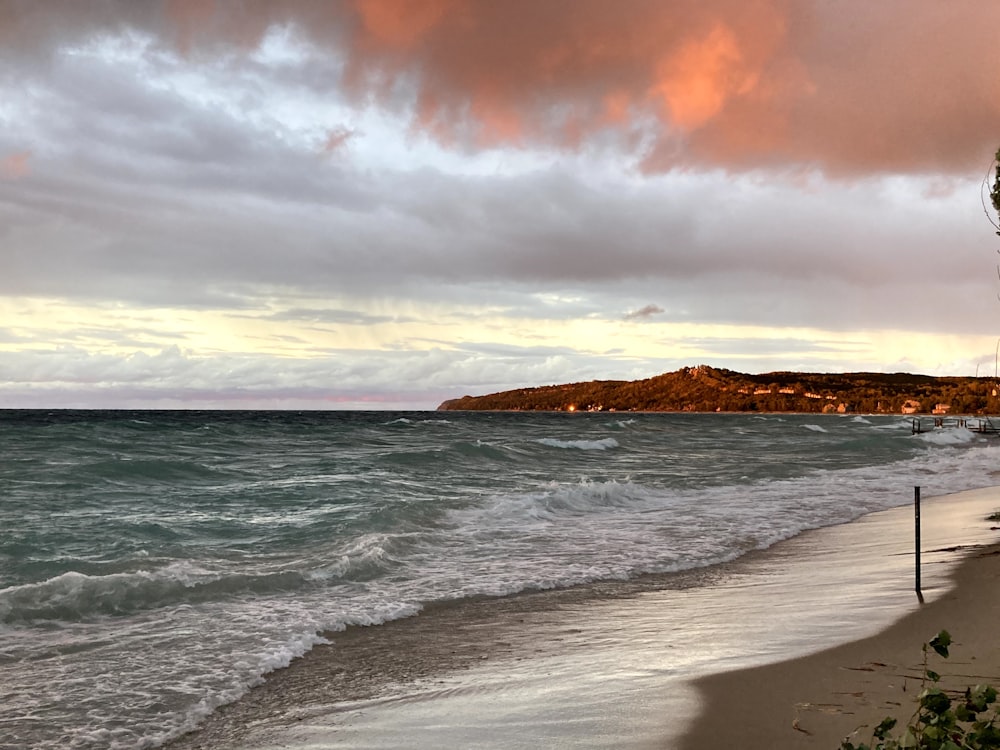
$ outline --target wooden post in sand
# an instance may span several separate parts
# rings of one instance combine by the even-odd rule
[[[923,603],[923,598],[921,590],[921,542],[920,519],[920,486],[914,486],[915,539],[915,590],[919,601]]]

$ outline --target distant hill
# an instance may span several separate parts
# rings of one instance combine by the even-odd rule
[[[996,378],[940,377],[902,373],[857,373],[829,374],[778,372],[754,375],[700,365],[636,381],[595,381],[519,389],[480,396],[466,396],[445,401],[438,410],[583,411],[810,412],[990,414],[1000,413],[999,387]]]

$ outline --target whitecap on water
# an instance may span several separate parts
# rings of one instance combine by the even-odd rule
[[[606,438],[595,440],[562,440],[551,438],[542,438],[535,441],[541,444],[551,447],[566,449],[593,450],[604,450],[619,447],[618,441],[613,438]]]

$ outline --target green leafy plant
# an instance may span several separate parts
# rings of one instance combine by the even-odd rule
[[[950,693],[938,686],[942,676],[928,666],[928,657],[931,650],[946,660],[952,640],[948,631],[942,630],[927,643],[923,644],[923,671],[917,708],[901,736],[891,735],[897,724],[896,718],[887,717],[873,731],[871,744],[854,744],[845,738],[839,750],[902,750],[912,748],[918,750],[985,750],[1000,749],[1000,706],[996,705],[998,693],[991,685],[978,685],[966,689],[964,693]]]

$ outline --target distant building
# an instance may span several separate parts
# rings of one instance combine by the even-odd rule
[[[949,404],[936,404],[933,410],[932,409],[932,414],[938,415],[942,415],[946,414],[950,411],[951,407]]]
[[[905,401],[903,405],[901,410],[902,414],[913,414],[918,412],[921,408],[921,403],[918,401],[910,399]]]

